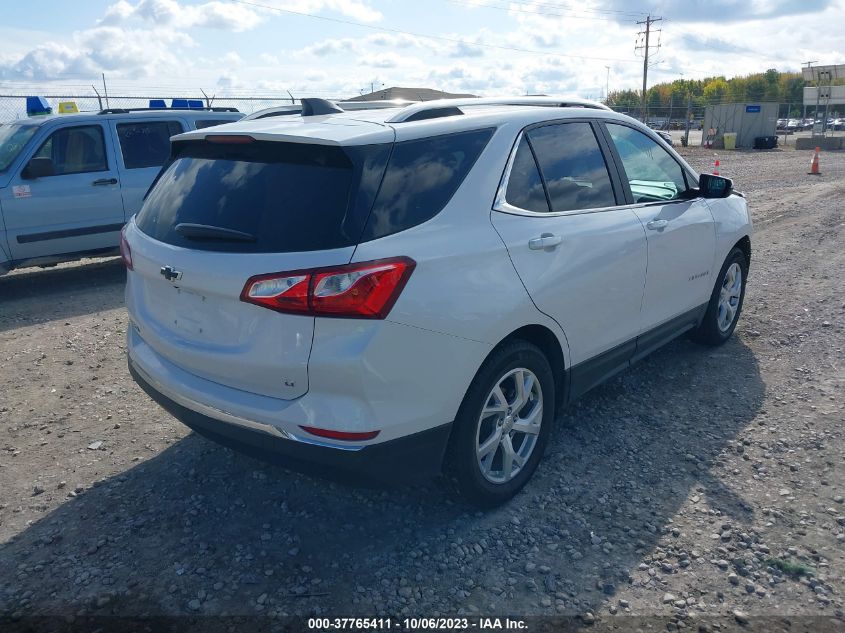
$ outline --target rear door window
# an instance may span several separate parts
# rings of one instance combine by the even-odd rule
[[[170,155],[170,137],[185,131],[181,122],[175,120],[167,121],[157,120],[142,122],[118,123],[116,127],[124,165],[128,169],[155,167],[161,167],[168,159]]]
[[[346,148],[302,143],[260,142],[239,145],[195,142],[179,144],[173,161],[163,172],[149,193],[136,221],[139,229],[154,239],[186,248],[215,251],[276,253],[321,250],[351,246],[357,243],[372,205],[390,150],[390,144]],[[203,234],[179,225],[200,225],[214,229]]]
[[[607,166],[598,142],[590,124],[585,121],[547,125],[529,130],[528,136],[535,153],[547,189],[552,211],[557,212],[614,206],[616,201]]]
[[[52,160],[55,176],[62,175],[107,171],[108,167],[105,148],[104,134],[101,126],[97,125],[86,126],[64,127],[53,132],[41,146],[33,158],[48,158]]]
[[[367,241],[402,231],[427,221],[439,213],[453,196],[491,137],[493,129],[483,129],[400,142],[395,144],[376,201],[361,241]]]

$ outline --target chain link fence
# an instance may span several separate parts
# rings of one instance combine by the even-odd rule
[[[267,96],[216,97],[209,99],[204,95],[156,96],[117,96],[101,97],[89,95],[49,95],[44,97],[52,108],[54,113],[58,113],[58,103],[68,101],[75,102],[80,112],[97,112],[105,108],[147,108],[151,99],[162,99],[169,104],[173,98],[197,100],[213,107],[233,107],[246,114],[270,107],[294,103],[299,101],[287,95]],[[656,129],[673,130],[684,130],[686,126],[687,104],[670,103],[657,106],[649,105],[647,124]],[[810,136],[812,124],[808,124],[806,119],[801,119],[800,129],[786,129],[787,114],[796,112],[796,103],[781,103],[778,109],[778,116],[783,118],[783,126],[778,127],[777,134],[782,136],[781,145],[794,144],[794,139],[799,136]],[[26,118],[26,94],[0,94],[0,123]],[[701,131],[705,112],[704,106],[694,106],[690,112],[692,120],[690,127],[692,132]],[[614,110],[640,118],[639,105],[612,105]],[[845,136],[845,121],[840,124],[828,126],[827,136]],[[840,112],[833,112],[838,117]]]
[[[151,99],[163,99],[169,104],[174,97],[138,96],[117,96],[101,97],[86,95],[49,95],[44,97],[52,108],[54,113],[58,113],[58,103],[63,102],[75,102],[80,112],[97,112],[105,108],[147,108]],[[233,107],[246,114],[270,107],[292,103],[292,99],[288,97],[259,96],[215,98],[209,99],[202,95],[175,97],[200,101],[213,107]],[[27,117],[26,110],[26,95],[0,95],[0,124]]]

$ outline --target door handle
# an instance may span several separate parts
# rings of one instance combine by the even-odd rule
[[[116,185],[119,181],[115,178],[102,178],[92,182],[92,186]]]
[[[553,249],[557,246],[562,243],[562,237],[549,233],[544,233],[539,237],[530,239],[528,245],[531,250],[540,250]]]
[[[646,228],[653,230],[659,230],[665,228],[669,223],[669,221],[665,219],[656,219],[651,221],[646,224]]]

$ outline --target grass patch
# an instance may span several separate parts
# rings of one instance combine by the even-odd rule
[[[810,576],[814,575],[814,569],[806,565],[781,559],[770,558],[766,561],[768,565],[779,569],[784,573],[790,576],[797,578],[804,576]]]

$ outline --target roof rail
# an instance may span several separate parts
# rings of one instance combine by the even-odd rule
[[[123,114],[133,112],[153,112],[170,111],[172,110],[186,112],[198,112],[202,111],[211,112],[240,112],[237,108],[231,107],[214,107],[192,108],[183,108],[139,107],[131,108],[107,108],[98,112],[98,114]]]
[[[337,101],[332,103],[340,108],[345,112],[354,111],[393,108],[399,108],[416,103],[408,100],[375,100],[373,101]],[[260,110],[246,116],[243,120],[251,120],[298,114],[302,113],[302,108],[300,104],[286,104]]]
[[[462,106],[497,105],[554,107],[577,107],[608,110],[612,109],[598,102],[574,97],[524,96],[516,97],[494,97],[443,99],[416,103],[408,106],[388,120],[387,123],[398,123],[421,119],[420,113],[433,110],[441,110],[445,108],[452,108],[456,110]],[[451,113],[458,114],[460,111]]]

